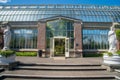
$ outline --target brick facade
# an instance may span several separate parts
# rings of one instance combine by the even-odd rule
[[[75,22],[74,25],[74,46],[75,50],[82,53],[82,29],[81,22]]]
[[[37,42],[37,47],[40,51],[41,50],[45,51],[46,47],[46,22],[38,22],[38,40],[37,38],[38,42],[37,40],[38,44]]]

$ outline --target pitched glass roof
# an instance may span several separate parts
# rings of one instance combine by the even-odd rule
[[[40,19],[46,18],[59,15],[66,16],[78,19],[80,19],[85,22],[120,22],[120,6],[105,6],[89,5],[57,5],[53,4],[55,5],[6,5],[0,6],[0,22],[3,21],[38,21]]]

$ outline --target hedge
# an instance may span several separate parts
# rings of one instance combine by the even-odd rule
[[[88,54],[84,54],[83,57],[102,57],[104,55],[100,53],[86,53]]]
[[[16,55],[19,56],[37,56],[37,52],[16,52]]]
[[[9,50],[5,50],[7,51],[0,51],[0,55],[7,57],[11,56],[11,55],[15,54],[15,51]]]

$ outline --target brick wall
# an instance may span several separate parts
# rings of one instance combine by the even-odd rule
[[[81,22],[75,22],[74,25],[74,47],[76,51],[81,52],[82,52],[82,29]]]
[[[37,47],[40,51],[41,50],[45,51],[46,47],[46,22],[39,22],[38,25],[38,40],[37,38],[38,42],[37,40],[38,44],[37,42]]]

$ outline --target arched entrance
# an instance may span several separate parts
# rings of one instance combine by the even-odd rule
[[[43,19],[40,20],[38,24],[38,49],[43,50],[44,53],[45,51],[45,54],[49,56],[50,53],[50,57],[60,56],[59,55],[59,53],[61,57],[62,55],[62,54],[66,57],[68,56],[68,58],[71,53],[73,55],[77,53],[78,57],[82,52],[82,33],[81,20],[76,19],[68,17],[62,16],[54,16],[54,17]],[[67,45],[68,45],[68,49],[67,50],[69,51],[65,51],[67,47],[64,46]],[[62,45],[56,42],[61,42],[65,45]],[[60,49],[62,50],[58,49],[58,47],[63,47],[63,50],[62,48]],[[67,52],[70,53],[69,55],[67,55]],[[66,41],[67,40],[69,41]]]

